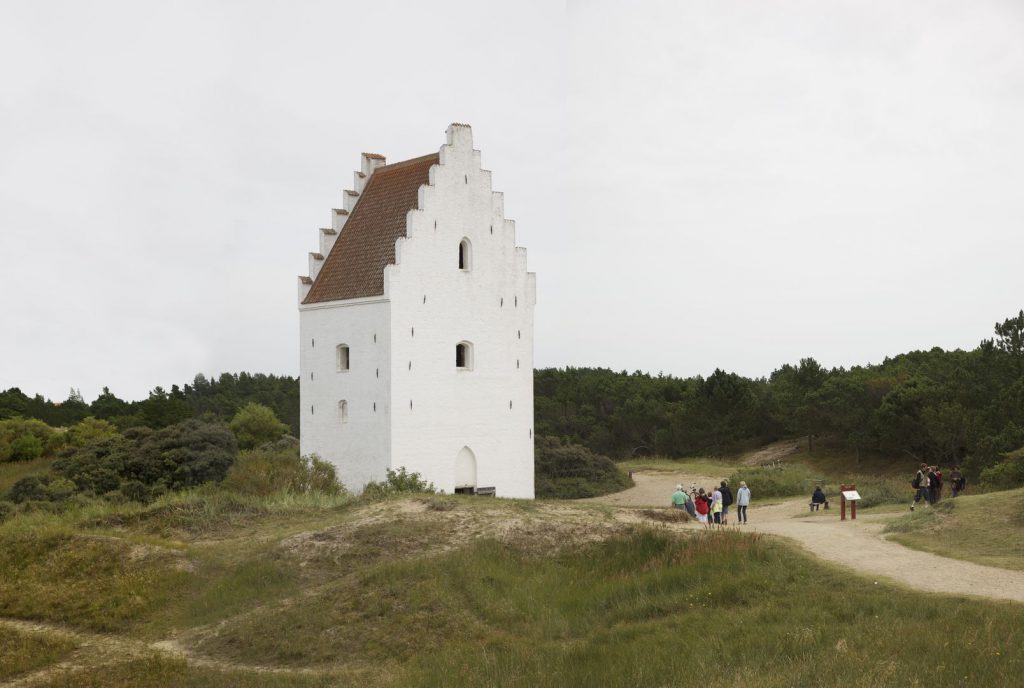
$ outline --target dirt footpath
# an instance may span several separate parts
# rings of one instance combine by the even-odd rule
[[[729,526],[790,538],[812,554],[870,577],[889,580],[920,590],[1024,602],[1024,572],[984,566],[911,549],[887,540],[881,534],[885,519],[882,515],[860,515],[856,521],[840,521],[839,508],[816,513],[806,518],[794,518],[808,512],[808,497],[759,508],[755,491],[749,511],[749,523],[745,526]],[[682,473],[653,471],[634,473],[635,486],[622,492],[582,501],[606,504],[619,507],[667,506],[676,485],[681,484],[688,489],[692,482],[705,487],[717,484],[716,479]],[[683,528],[702,528],[698,523],[677,526]]]

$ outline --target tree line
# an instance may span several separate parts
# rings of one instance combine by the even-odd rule
[[[960,464],[974,476],[1006,460],[1008,454],[1024,446],[1024,316],[1023,312],[996,325],[993,338],[983,340],[973,351],[932,349],[901,354],[874,365],[826,369],[811,357],[779,367],[769,377],[752,379],[717,369],[711,376],[686,378],[593,368],[542,369],[535,372],[536,425],[538,434],[566,438],[615,459],[650,452],[668,456],[725,455],[783,438],[801,436],[811,443],[824,437],[854,452],[877,452],[945,465]]]
[[[146,399],[135,401],[120,400],[107,386],[93,402],[87,403],[79,392],[72,388],[66,401],[53,402],[38,395],[30,397],[16,387],[0,392],[0,420],[17,417],[38,419],[54,427],[69,427],[89,417],[109,421],[122,430],[134,427],[161,429],[192,418],[226,423],[248,404],[255,403],[271,408],[277,417],[289,426],[291,434],[299,436],[299,388],[297,378],[243,372],[238,374],[224,373],[213,380],[202,374],[196,375],[191,384],[173,385],[169,391],[159,386],[152,390]]]
[[[594,368],[542,369],[535,371],[535,422],[538,435],[567,440],[614,459],[654,452],[666,456],[725,455],[786,437],[803,436],[812,444],[823,437],[853,452],[878,452],[946,465],[958,463],[975,476],[1004,462],[1024,445],[1024,310],[995,326],[994,335],[970,351],[933,349],[902,354],[873,365],[826,369],[811,357],[781,367],[765,378],[749,378],[717,369],[711,376],[686,378]],[[225,423],[250,402],[267,406],[298,437],[299,385],[295,377],[242,373],[208,379],[200,374],[188,385],[154,389],[144,401],[124,401],[107,389],[89,404],[74,389],[63,403],[29,396],[15,387],[0,393],[0,418],[35,418],[55,427],[70,427],[88,417],[106,420],[122,431],[136,426],[159,430],[191,418]]]

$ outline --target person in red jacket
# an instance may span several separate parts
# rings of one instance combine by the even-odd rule
[[[710,509],[710,501],[705,493],[704,489],[700,488],[694,500],[697,517],[697,520],[701,523],[707,525],[708,523],[708,516]]]

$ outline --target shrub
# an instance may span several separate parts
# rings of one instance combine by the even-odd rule
[[[146,501],[168,490],[176,490],[223,479],[235,458],[237,447],[233,434],[223,425],[193,420],[189,420],[155,431],[140,427],[124,433],[92,441],[81,447],[71,448],[54,464],[54,472],[76,483],[79,490],[99,495],[116,495],[135,501]]]
[[[70,446],[81,447],[95,441],[115,437],[118,433],[117,427],[109,421],[95,418],[90,416],[69,428],[65,438]]]
[[[381,498],[398,494],[424,493],[433,494],[437,491],[433,484],[424,480],[418,472],[408,473],[405,467],[401,467],[397,470],[387,469],[387,479],[382,482],[372,481],[364,487],[363,496],[370,499]]]
[[[0,523],[2,523],[6,520],[14,515],[15,511],[15,505],[9,501],[0,501]]]
[[[55,472],[73,481],[81,490],[99,495],[118,490],[126,473],[126,464],[131,461],[136,447],[131,439],[121,435],[97,440],[79,448],[71,448],[52,466]]]
[[[40,457],[44,452],[44,447],[42,442],[35,435],[29,434],[25,434],[13,440],[10,445],[10,450],[9,461],[28,461]]]
[[[980,476],[980,480],[983,484],[1000,489],[1010,489],[1024,485],[1024,448],[1004,455],[1003,460],[991,467],[983,470]]]
[[[278,420],[272,409],[256,403],[249,403],[236,413],[229,426],[237,439],[238,446],[243,449],[252,449],[279,439],[289,430],[288,426]]]
[[[51,454],[59,448],[64,440],[62,434],[42,421],[33,419],[13,418],[0,421],[0,461],[24,461],[33,459],[45,454]]]
[[[538,437],[536,442],[535,465],[535,484],[536,496],[540,498],[580,498],[597,496],[622,490],[632,486],[632,480],[609,458],[596,454],[585,447],[552,437]]]
[[[334,465],[315,456],[299,457],[297,447],[279,444],[241,453],[229,470],[222,484],[226,488],[237,493],[264,496],[279,492],[295,494],[321,493],[331,495],[339,495],[345,490],[338,480]]]
[[[73,495],[77,489],[74,483],[64,478],[50,474],[39,476],[29,476],[21,479],[12,486],[6,495],[6,499],[17,504],[29,502],[64,502]]]

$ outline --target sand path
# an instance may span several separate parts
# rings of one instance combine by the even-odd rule
[[[873,578],[884,579],[920,590],[1024,602],[1024,572],[984,566],[911,549],[885,539],[881,532],[890,514],[860,514],[857,520],[841,521],[838,507],[799,518],[808,511],[809,498],[799,498],[759,508],[754,494],[747,525],[734,527],[790,538],[812,554]],[[681,484],[688,488],[693,483],[706,487],[717,483],[714,478],[683,473],[650,471],[634,473],[635,486],[621,492],[584,501],[620,507],[665,507],[676,485]],[[701,528],[700,524],[684,524],[685,528]]]

